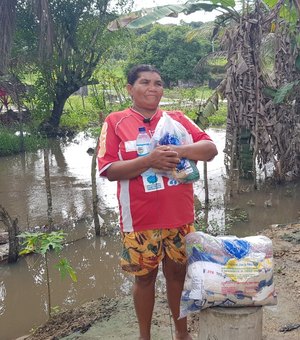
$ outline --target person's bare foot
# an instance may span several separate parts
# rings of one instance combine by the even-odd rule
[[[186,332],[182,334],[181,334],[177,332],[176,332],[175,336],[175,340],[193,340],[191,336],[188,332]]]

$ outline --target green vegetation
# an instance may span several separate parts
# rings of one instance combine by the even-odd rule
[[[62,130],[73,131],[82,131],[93,130],[92,134],[98,137],[101,125],[107,114],[113,111],[120,110],[130,105],[130,101],[125,92],[125,79],[120,76],[118,80],[114,79],[114,88],[112,84],[110,90],[105,90],[105,86],[101,84],[88,86],[88,96],[74,95],[69,97],[64,108],[64,113],[61,118],[60,127]],[[165,93],[163,98],[161,108],[167,110],[180,110],[186,113],[191,119],[196,120],[199,112],[201,112],[201,105],[212,95],[213,91],[206,86],[189,88],[181,88],[177,87],[170,89],[165,89]],[[39,125],[41,115],[35,111],[32,115],[32,120],[29,124],[24,124],[24,151],[34,151],[47,146],[47,139],[38,133],[31,127]],[[0,125],[0,157],[9,155],[19,153],[21,140],[19,135],[14,134],[19,130],[17,124],[9,128]],[[227,107],[225,103],[221,103],[218,110],[213,114],[207,117],[200,119],[199,124],[202,128],[207,128],[207,126],[225,126],[227,115]],[[47,110],[41,102],[40,110],[46,112]],[[123,87],[123,92],[115,90],[119,87]]]
[[[210,44],[207,40],[191,39],[187,39],[187,35],[191,28],[186,26],[165,26],[156,24],[151,27],[150,31],[137,37],[134,42],[128,61],[127,69],[135,64],[144,63],[155,65],[159,68],[167,87],[177,84],[179,80],[187,82],[201,83],[207,78],[207,74],[203,68],[199,74],[195,68],[199,60],[210,52],[211,48]]]
[[[197,86],[190,88],[184,88],[174,87],[171,89],[165,89],[164,92],[164,97],[166,100],[171,99],[177,99],[179,102],[183,100],[187,100],[195,101],[196,99],[200,100],[204,100],[211,96],[213,91],[206,85],[202,85],[204,86]]]
[[[240,208],[228,209],[230,208],[226,209],[226,224],[228,227],[232,227],[233,224],[237,222],[244,222],[248,221],[249,217],[247,211],[244,210]]]
[[[21,136],[14,134],[19,130],[3,127],[2,128],[0,124],[0,156],[6,156],[19,153],[21,145]],[[40,135],[33,132],[24,134],[24,151],[34,151],[44,147],[47,143],[47,140]]]
[[[225,59],[221,57],[207,63],[205,67],[197,72],[196,64],[211,51],[211,43],[208,38],[197,36],[188,38],[188,34],[196,28],[192,25],[168,26],[156,24],[133,31],[107,31],[107,23],[115,18],[115,13],[103,13],[105,21],[101,22],[102,17],[94,16],[100,3],[94,0],[77,0],[74,4],[64,1],[57,4],[53,1],[49,1],[49,9],[54,31],[52,46],[40,46],[39,38],[40,18],[32,9],[30,1],[26,0],[22,5],[19,1],[16,7],[16,25],[12,40],[11,58],[16,61],[12,67],[18,81],[13,85],[14,89],[26,87],[18,99],[18,104],[14,92],[10,93],[11,106],[25,108],[30,114],[30,123],[24,124],[24,129],[32,134],[29,138],[27,134],[23,140],[14,135],[16,129],[0,128],[0,156],[17,153],[21,150],[32,151],[44,147],[48,141],[30,130],[39,131],[48,136],[64,135],[68,132],[87,131],[91,129],[99,133],[99,128],[108,113],[128,107],[131,103],[127,95],[125,74],[129,67],[136,63],[150,63],[156,65],[161,72],[167,86],[162,102],[168,102],[161,107],[167,110],[178,109],[183,111],[205,129],[210,121],[217,125],[223,125],[225,121],[223,110],[200,121],[197,117],[202,110],[202,106],[212,93],[207,84],[208,77],[213,77],[213,70],[219,67],[224,68]],[[74,95],[74,91],[87,87],[88,95]],[[111,0],[103,0],[108,4]]]
[[[49,8],[40,6],[42,13],[33,10],[32,2],[27,0],[22,2],[17,1],[15,6],[16,14],[16,28],[12,43],[12,59],[17,60],[17,66],[14,71],[21,79],[25,79],[32,85],[31,92],[32,100],[35,105],[35,110],[40,116],[40,129],[48,135],[54,135],[60,124],[61,117],[65,113],[64,108],[67,99],[76,91],[84,86],[97,83],[93,73],[99,66],[106,63],[114,47],[120,45],[123,40],[121,31],[111,32],[107,30],[108,23],[115,18],[118,8],[124,10],[129,6],[125,3],[111,5],[112,0],[103,0],[49,1]],[[29,78],[23,74],[32,69],[38,76]],[[45,18],[49,18],[50,23],[45,23]],[[75,125],[80,125],[78,120]],[[40,31],[42,36],[38,36]]]
[[[227,117],[227,107],[226,103],[221,103],[221,104],[215,114],[208,117],[209,122],[210,126],[215,126],[222,127],[226,125]]]
[[[73,130],[84,130],[91,127],[98,127],[101,120],[100,113],[102,113],[102,120],[110,112],[124,108],[130,105],[129,98],[123,98],[123,103],[116,103],[109,101],[107,97],[105,103],[106,107],[102,106],[103,110],[101,108],[101,103],[103,103],[103,97],[99,90],[97,99],[90,90],[91,95],[83,98],[80,96],[71,96],[68,100],[65,107],[65,112],[61,120],[61,126]],[[197,112],[200,108],[200,103],[205,101],[212,94],[212,90],[205,86],[190,88],[180,88],[176,87],[171,89],[165,89],[161,107],[166,110],[180,110],[185,112],[190,118],[195,119]],[[221,103],[219,108],[214,115],[208,116],[209,125],[218,126],[225,126],[227,115],[227,107],[225,103]],[[111,92],[113,97],[117,98],[117,93],[113,89]]]
[[[44,258],[45,262],[46,281],[47,285],[48,299],[48,315],[50,319],[53,310],[55,313],[55,308],[52,308],[51,301],[51,296],[49,268],[48,263],[49,262],[48,255],[49,257],[53,250],[57,255],[61,252],[66,235],[63,231],[53,231],[49,233],[39,232],[27,232],[21,233],[18,237],[22,239],[23,250],[20,251],[20,255],[24,255],[34,253],[40,254]],[[55,267],[59,270],[62,279],[69,275],[73,282],[77,282],[77,276],[74,270],[66,258],[60,258],[58,262]]]
[[[61,119],[60,126],[68,129],[75,130],[84,130],[91,125],[97,124],[99,119],[96,108],[94,107],[92,102],[91,97],[71,96],[67,101],[64,110],[64,114]]]
[[[7,64],[10,58],[15,61],[11,67],[17,80],[13,87],[17,89],[21,81],[23,86],[22,99],[19,94],[19,104],[30,111],[35,128],[49,136],[61,135],[61,129],[84,130],[100,124],[109,112],[122,109],[129,104],[125,88],[125,73],[132,64],[141,63],[155,64],[161,72],[167,87],[174,87],[173,91],[166,91],[166,99],[176,99],[176,103],[186,112],[190,105],[198,105],[198,101],[206,97],[211,90],[203,87],[200,94],[198,89],[186,89],[178,96],[176,88],[179,83],[190,86],[207,83],[211,68],[224,65],[224,59],[220,58],[213,66],[209,65],[197,70],[197,63],[211,51],[212,47],[209,37],[187,35],[199,26],[186,24],[177,26],[155,24],[133,31],[121,30],[107,31],[107,23],[112,21],[120,11],[115,7],[109,12],[110,0],[97,1],[93,0],[78,0],[74,2],[62,1],[58,3],[51,0],[46,14],[33,11],[31,0],[24,0],[15,4],[15,26],[11,33],[11,56],[5,55]],[[89,91],[88,97],[74,96],[73,93],[86,86]],[[117,5],[124,13],[130,9],[130,4],[121,3]],[[14,15],[13,9],[7,7],[8,15]],[[43,21],[45,17],[50,18],[51,26]],[[13,106],[18,107],[14,95]],[[191,101],[187,107],[185,101]],[[191,110],[196,112],[197,108]]]

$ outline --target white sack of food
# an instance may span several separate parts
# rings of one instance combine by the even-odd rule
[[[188,259],[188,265],[184,288],[181,299],[180,314],[181,318],[192,312],[199,311],[205,308],[215,306],[230,307],[275,305],[277,302],[273,279],[273,256],[272,241],[268,238],[262,235],[240,238],[233,236],[220,236],[216,237],[200,232],[189,233],[186,237],[186,243]]]

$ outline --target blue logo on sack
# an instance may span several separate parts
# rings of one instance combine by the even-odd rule
[[[249,253],[250,249],[250,244],[248,241],[240,239],[235,239],[233,240],[223,240],[223,245],[227,253],[234,257],[238,259],[240,259],[247,255]]]

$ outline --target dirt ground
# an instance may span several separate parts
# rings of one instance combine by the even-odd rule
[[[275,306],[267,306],[263,308],[263,340],[300,340],[300,224],[291,224],[289,225],[273,225],[261,233],[271,238],[273,242],[275,264],[274,273],[275,284],[279,303]],[[34,334],[21,339],[34,340],[77,339],[81,337],[85,339],[116,339],[131,340],[136,339],[132,330],[137,329],[137,323],[135,319],[131,297],[127,297],[120,299],[101,298],[55,316],[45,324],[35,330]],[[152,326],[156,329],[153,335],[154,340],[172,340],[172,326],[165,296],[157,296]],[[189,318],[189,330],[195,340],[199,331],[197,322],[199,314],[196,314]]]

